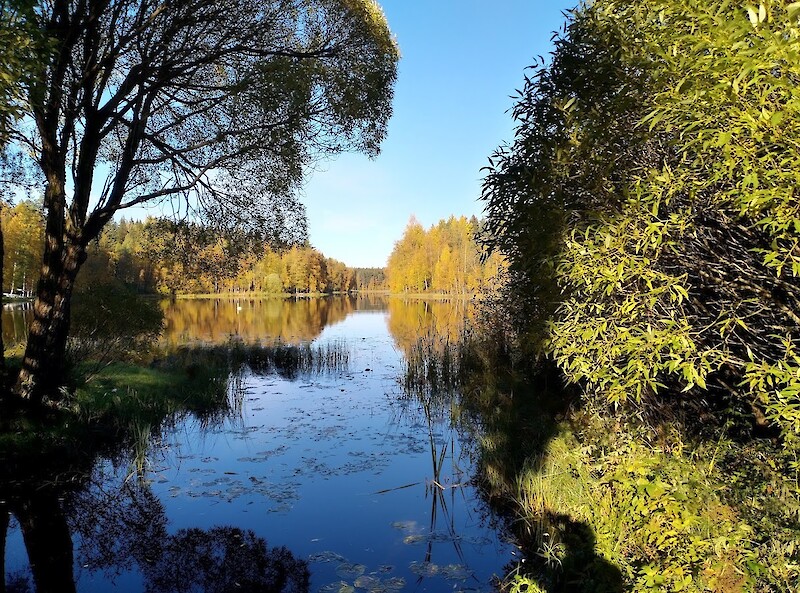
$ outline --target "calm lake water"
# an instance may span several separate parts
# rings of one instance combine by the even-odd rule
[[[102,450],[74,463],[91,476],[72,491],[44,487],[23,506],[30,512],[57,504],[64,510],[73,548],[73,574],[79,591],[256,591],[247,575],[258,566],[277,575],[275,590],[304,591],[292,578],[308,565],[311,591],[491,591],[493,576],[502,576],[516,549],[505,537],[498,521],[474,487],[477,428],[450,416],[448,404],[432,409],[400,388],[404,354],[422,333],[455,337],[467,310],[464,304],[345,297],[299,300],[198,300],[164,303],[167,322],[162,345],[167,350],[186,344],[225,344],[232,338],[248,342],[330,345],[349,354],[348,368],[298,376],[292,380],[273,374],[246,372],[236,383],[236,412],[211,420],[183,414],[149,441],[142,473],[132,473],[130,456]],[[35,590],[18,517],[11,519],[7,535],[4,571],[10,591]],[[3,311],[6,342],[21,334],[23,309]]]

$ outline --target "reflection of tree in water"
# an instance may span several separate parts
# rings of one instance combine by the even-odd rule
[[[6,535],[11,515],[17,518],[28,554],[33,580],[38,593],[60,592],[67,593],[75,590],[72,572],[73,562],[72,543],[64,514],[57,493],[51,487],[45,486],[37,489],[32,489],[25,494],[0,491],[3,501],[0,505],[0,553],[5,556]],[[23,591],[28,589],[28,579],[18,578],[9,586],[8,591]]]
[[[398,408],[399,414],[412,424],[424,419],[430,456],[430,475],[422,482],[406,485],[399,488],[424,485],[426,499],[430,499],[430,517],[427,533],[420,532],[415,524],[397,525],[408,533],[404,543],[425,544],[425,552],[419,561],[412,563],[411,570],[418,575],[418,586],[428,577],[442,577],[459,581],[471,581],[470,586],[464,586],[468,591],[472,585],[480,589],[481,582],[468,565],[464,549],[465,545],[484,545],[483,538],[467,536],[462,530],[462,525],[456,518],[459,497],[463,500],[462,510],[470,507],[463,487],[469,483],[470,479],[461,468],[471,466],[471,461],[464,458],[472,455],[468,440],[469,436],[458,424],[451,423],[451,406],[454,402],[455,394],[450,390],[445,393],[429,390],[415,390],[404,395],[412,405]],[[440,565],[442,546],[452,548],[459,564]]]
[[[0,575],[0,593],[20,593],[30,590],[31,578],[37,593],[68,593],[75,590],[73,568],[75,557],[83,568],[103,572],[110,579],[132,570],[142,574],[145,591],[150,593],[217,592],[237,591],[271,593],[301,593],[308,590],[309,573],[306,562],[297,559],[285,548],[269,548],[266,541],[251,531],[229,526],[220,526],[205,530],[194,528],[168,533],[168,521],[163,506],[144,480],[128,479],[122,471],[106,474],[104,457],[126,464],[125,456],[132,446],[106,440],[102,443],[89,431],[81,435],[58,433],[64,427],[51,427],[42,439],[30,438],[22,443],[7,434],[0,434]],[[29,559],[30,575],[16,574],[6,582],[4,561],[8,527],[12,516],[17,519]],[[72,535],[76,536],[77,547],[73,550]]]
[[[6,348],[12,348],[19,344],[24,344],[27,340],[28,324],[33,314],[32,304],[27,302],[3,306],[0,314],[2,314],[2,333],[3,343]]]
[[[518,511],[513,500],[519,493],[519,479],[526,470],[540,476],[545,470],[548,443],[560,433],[561,425],[569,410],[579,404],[579,400],[563,389],[557,373],[541,369],[537,372],[515,376],[499,374],[474,374],[472,384],[463,387],[468,396],[462,399],[465,413],[477,416],[481,425],[479,470],[482,489],[495,507],[506,508],[510,515]],[[620,593],[623,589],[622,573],[618,568],[596,553],[596,536],[590,526],[559,510],[544,508],[538,516],[512,522],[511,527],[527,556],[527,572],[549,593]]]
[[[475,308],[471,302],[461,299],[456,299],[440,301],[434,300],[391,298],[388,302],[388,327],[392,337],[400,350],[407,354],[422,338],[431,338],[436,342],[442,344],[457,344],[462,338],[466,322],[474,316]]]
[[[407,356],[405,387],[407,397],[413,398],[430,420],[451,411],[460,431],[472,431],[478,441],[479,479],[484,494],[494,508],[502,510],[510,517],[518,512],[519,480],[525,471],[542,474],[549,444],[558,434],[568,411],[580,402],[563,390],[558,374],[545,371],[523,373],[522,369],[492,356],[498,345],[480,341],[480,334],[464,333],[466,310],[438,311],[436,305],[448,307],[447,303],[398,302],[390,305],[390,331]],[[596,553],[596,539],[591,527],[556,509],[545,509],[537,516],[511,522],[509,526],[527,554],[527,572],[548,592],[616,593],[623,590],[621,571]],[[437,465],[435,445],[431,441],[435,469]],[[462,343],[468,336],[473,336],[471,343]],[[523,567],[510,567],[510,572]]]
[[[72,539],[63,506],[64,498],[85,484],[92,457],[60,440],[30,435],[20,436],[18,424],[7,419],[0,426],[0,558],[5,558],[6,540],[10,517],[16,517],[28,554],[31,575],[38,593],[74,591]],[[9,582],[8,591],[26,591],[28,586],[27,578],[18,577]]]
[[[307,342],[317,338],[325,327],[343,320],[355,310],[356,302],[352,297],[335,297],[337,298],[269,299],[209,299],[183,300],[165,304],[165,329],[162,342],[171,346],[183,343],[201,342],[215,344],[224,343],[233,336],[246,343],[268,340],[278,340],[289,343]]]
[[[268,548],[264,540],[256,536],[254,532],[231,527],[215,527],[209,530],[191,529],[181,530],[166,539],[158,562],[142,568],[147,583],[145,591],[155,593],[177,593],[187,591],[201,591],[209,593],[220,593],[235,591],[267,593],[274,592],[299,593],[308,590],[309,573],[305,562],[297,559],[285,548]]]
[[[91,486],[77,494],[70,502],[71,527],[79,537],[78,555],[82,565],[92,570],[101,570],[111,577],[136,568],[141,573],[148,593],[178,593],[194,591],[210,593],[233,591],[273,593],[300,593],[308,590],[309,573],[306,562],[296,559],[285,547],[269,548],[266,541],[251,531],[229,526],[219,526],[206,530],[196,528],[182,529],[173,534],[167,533],[168,521],[162,504],[153,494],[145,481],[124,481],[115,485],[112,478],[97,475]]]
[[[173,534],[167,532],[168,522],[162,505],[145,484],[126,482],[118,488],[92,487],[77,495],[71,506],[72,527],[80,537],[78,555],[82,565],[92,570],[101,570],[111,577],[136,568],[142,575],[147,593],[179,593],[193,591],[211,593],[237,591],[270,593],[274,592],[299,593],[308,590],[309,573],[306,562],[295,558],[286,548],[269,548],[266,541],[251,531],[229,526],[218,526],[205,530],[196,528],[182,529]]]
[[[355,307],[356,311],[385,311],[389,300],[388,295],[379,293],[367,293],[356,293],[355,297],[356,301]]]

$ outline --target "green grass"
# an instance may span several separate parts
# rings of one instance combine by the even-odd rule
[[[526,524],[533,540],[529,543],[538,557],[548,559],[551,565],[540,567],[540,582],[558,590],[566,574],[593,584],[584,590],[602,590],[604,583],[587,558],[595,558],[595,569],[603,565],[616,567],[628,591],[746,591],[755,585],[758,550],[751,538],[755,529],[723,496],[727,480],[714,467],[712,445],[687,447],[676,433],[671,440],[655,444],[633,427],[616,425],[595,416],[589,419],[594,425],[579,435],[567,428],[551,440],[539,459],[530,459],[518,476],[515,496],[521,521]],[[583,542],[583,553],[571,558],[570,532],[552,518],[569,516],[568,525],[582,524],[590,538]],[[559,570],[550,570],[555,562]]]
[[[149,366],[145,367],[127,363],[114,363],[101,371],[89,382],[76,390],[73,407],[80,416],[89,419],[113,417],[120,420],[150,415],[153,419],[184,411],[206,412],[219,407],[226,391],[227,375],[221,368],[192,366],[182,368]]]

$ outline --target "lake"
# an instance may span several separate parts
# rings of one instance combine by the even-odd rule
[[[461,415],[450,415],[455,405],[438,400],[435,405],[402,389],[405,355],[422,334],[456,340],[469,306],[463,302],[407,301],[378,297],[335,297],[319,299],[269,299],[181,300],[163,303],[166,323],[161,346],[166,354],[187,345],[223,345],[231,342],[305,344],[342,355],[343,364],[296,374],[244,371],[229,386],[234,404],[226,414],[212,418],[181,413],[150,437],[134,472],[130,452],[100,445],[90,454],[71,451],[69,468],[53,462],[58,478],[15,479],[13,470],[7,468],[5,497],[23,500],[8,526],[4,569],[9,591],[33,590],[33,579],[20,522],[38,522],[46,530],[65,523],[68,531],[46,544],[62,551],[36,556],[34,536],[26,543],[34,561],[69,564],[78,591],[190,591],[269,590],[343,592],[348,591],[490,591],[518,550],[474,484],[480,429]],[[19,339],[26,310],[9,308],[3,311],[6,342]],[[256,586],[255,572],[272,575],[272,589]],[[54,506],[63,509],[64,518],[52,517]],[[71,481],[79,486],[60,489],[54,485]],[[309,589],[299,575],[308,569]],[[35,509],[46,509],[41,519]]]

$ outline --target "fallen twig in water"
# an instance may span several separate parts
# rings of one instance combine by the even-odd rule
[[[417,483],[413,483],[393,488],[378,491],[372,494],[378,495],[383,494],[384,494],[395,491],[415,486],[416,486],[422,483],[420,482],[415,482]]]

